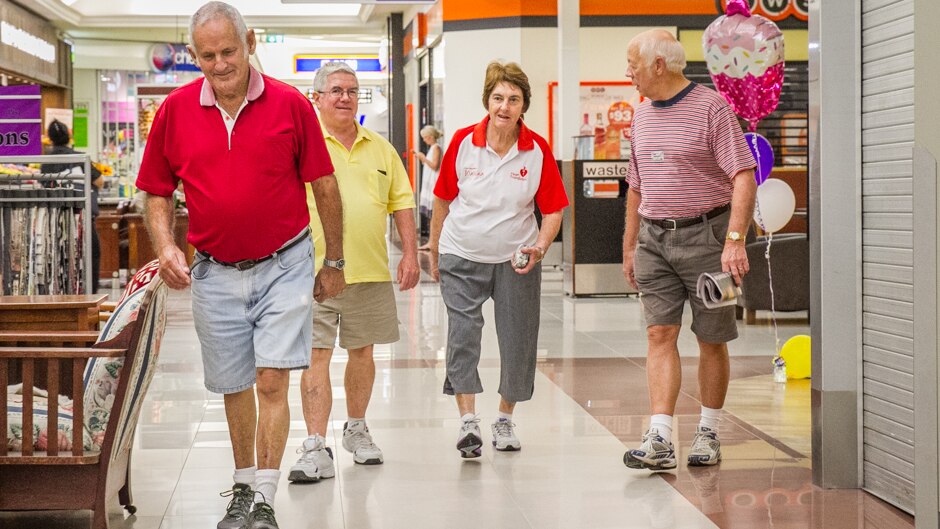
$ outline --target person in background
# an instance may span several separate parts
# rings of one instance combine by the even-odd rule
[[[677,467],[673,445],[673,418],[681,382],[681,364],[677,345],[684,305],[688,300],[692,311],[692,328],[700,350],[698,376],[702,406],[701,417],[688,454],[688,465],[716,465],[721,459],[719,424],[730,375],[727,343],[738,336],[733,305],[709,310],[696,294],[697,277],[706,272],[730,271],[738,285],[749,269],[744,238],[753,212],[756,190],[754,175],[755,162],[745,142],[739,122],[724,98],[714,91],[688,80],[682,73],[686,63],[684,48],[669,31],[652,29],[635,36],[628,45],[628,75],[641,95],[651,101],[638,106],[633,119],[623,251],[623,275],[640,293],[647,328],[648,348],[647,372],[651,418],[640,447],[626,452],[623,460],[627,467],[660,470]]]
[[[522,444],[516,435],[512,416],[516,403],[529,400],[533,395],[540,316],[541,260],[560,228],[563,209],[569,204],[554,157],[545,140],[527,127],[521,117],[530,105],[531,91],[528,77],[516,63],[491,62],[486,70],[482,101],[487,114],[480,123],[456,131],[445,154],[436,186],[430,243],[432,278],[440,281],[442,297],[448,313],[448,329],[444,393],[455,395],[461,419],[457,447],[462,458],[481,457],[482,439],[474,396],[484,390],[478,373],[483,323],[482,306],[486,300],[493,298],[501,365],[499,391],[501,397],[496,421],[491,425],[493,447],[500,451],[520,450]],[[527,262],[510,262],[519,248]],[[540,229],[534,213],[536,204],[543,216]]]
[[[332,166],[315,112],[308,99],[293,87],[257,71],[248,62],[257,42],[236,8],[222,2],[209,2],[198,9],[190,21],[190,53],[205,77],[175,89],[160,106],[153,123],[136,184],[146,195],[146,223],[159,261],[159,275],[172,289],[192,288],[193,319],[201,347],[206,389],[223,395],[235,466],[231,499],[217,529],[277,529],[274,506],[280,474],[279,470],[290,427],[288,396],[290,370],[308,367],[312,342],[313,297],[320,302],[339,294],[345,285],[341,266],[324,266],[315,277],[305,183],[311,183],[325,234],[325,256],[331,263],[342,262],[342,207]],[[197,250],[191,269],[173,237],[174,204],[171,195],[182,180],[190,217],[188,240]]]
[[[421,129],[420,136],[428,147],[427,155],[419,151],[414,151],[414,155],[422,164],[421,184],[419,196],[419,213],[430,221],[434,198],[433,191],[439,171],[442,154],[442,149],[437,143],[442,134],[438,129],[431,125],[427,125]],[[431,248],[427,243],[417,249],[421,251],[427,251]]]
[[[92,264],[92,277],[91,292],[97,294],[100,271],[101,249],[95,221],[99,214],[99,206],[98,202],[99,190],[103,185],[104,180],[102,174],[92,163],[90,167],[92,217],[91,222]],[[55,155],[82,154],[69,146],[71,139],[68,127],[63,123],[55,119],[47,127],[47,135],[52,145],[46,154]],[[57,174],[70,171],[74,168],[84,171],[84,163],[65,164],[55,163],[45,163],[40,165],[40,171],[44,174]],[[74,187],[78,190],[84,190],[84,183],[75,182]]]
[[[298,450],[301,456],[289,472],[289,481],[310,482],[335,476],[334,460],[325,440],[333,401],[330,377],[330,363],[338,333],[340,346],[349,351],[344,380],[347,416],[343,429],[342,446],[351,453],[356,464],[373,465],[384,463],[383,452],[374,442],[365,419],[375,379],[374,344],[394,343],[399,340],[396,300],[390,274],[386,233],[388,214],[392,215],[402,242],[402,257],[397,269],[397,281],[401,292],[417,285],[421,273],[417,259],[413,190],[399,154],[385,138],[357,123],[359,83],[355,72],[346,63],[335,62],[322,65],[314,79],[314,103],[319,111],[323,132],[334,167],[344,210],[356,213],[345,218],[343,224],[343,254],[350,259],[349,267],[336,263],[345,273],[346,289],[335,298],[319,302],[314,309],[314,338],[310,366],[301,376],[301,392],[304,418],[309,436]],[[320,198],[308,191],[307,198],[315,247],[319,249],[325,233],[316,215],[320,207]]]

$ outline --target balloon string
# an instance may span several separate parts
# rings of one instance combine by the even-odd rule
[[[770,254],[773,237],[773,232],[768,232],[767,239],[767,244],[764,255],[767,265],[770,298],[771,302],[771,316],[774,332],[775,356],[772,364],[777,365],[782,359],[779,354],[780,348],[780,342],[778,328],[778,324],[775,311],[775,297],[773,287],[772,270]],[[750,138],[753,145],[757,164],[755,171],[759,171],[761,158],[760,151],[757,147],[757,134],[752,134]],[[755,202],[755,211],[758,218],[758,222],[762,229],[766,229],[765,224],[760,211],[760,203],[757,199]]]

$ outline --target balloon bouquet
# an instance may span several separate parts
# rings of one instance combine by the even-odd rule
[[[767,139],[756,133],[758,122],[775,110],[778,105],[784,77],[784,36],[775,23],[759,15],[752,14],[746,0],[727,0],[725,13],[710,24],[703,35],[704,54],[710,75],[718,92],[724,96],[736,114],[748,122],[749,131],[745,137],[757,163],[755,178],[758,186],[754,220],[769,235],[765,255],[770,275],[770,249],[773,233],[783,228],[790,220],[795,210],[795,196],[789,185],[781,179],[769,178],[774,164],[773,150]],[[774,358],[774,374],[777,381],[786,381],[786,361],[779,355]],[[780,349],[775,312],[773,308],[774,293],[770,276],[770,290],[776,349]]]
[[[784,76],[784,41],[782,33],[775,23],[759,15],[751,15],[747,0],[728,0],[725,14],[711,23],[703,34],[703,45],[706,62],[715,87],[727,100],[736,114],[749,122],[749,131],[745,136],[757,163],[755,177],[758,187],[757,206],[755,210],[755,220],[765,232],[772,233],[781,229],[790,219],[795,209],[795,198],[790,187],[782,180],[768,178],[774,165],[773,151],[768,141],[756,132],[758,122],[775,110],[778,104]]]

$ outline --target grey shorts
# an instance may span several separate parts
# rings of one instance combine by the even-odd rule
[[[635,259],[635,276],[641,295],[641,300],[647,325],[681,325],[684,303],[688,300],[691,306],[693,318],[692,331],[702,341],[708,343],[725,343],[738,337],[734,305],[708,310],[696,294],[696,286],[699,275],[704,272],[721,272],[721,260],[730,212],[726,212],[713,218],[694,225],[671,230],[656,225],[646,220],[641,220]]]
[[[396,303],[392,281],[349,284],[338,296],[315,305],[313,320],[313,347],[320,349],[334,349],[338,332],[339,346],[345,349],[358,349],[369,345],[393,343],[399,340],[399,326]]]

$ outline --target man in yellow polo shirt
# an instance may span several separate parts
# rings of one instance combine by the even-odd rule
[[[321,254],[323,233],[319,220],[311,220],[318,268],[324,264],[343,268],[347,287],[344,292],[315,306],[313,348],[310,367],[303,372],[301,382],[303,411],[309,437],[303,443],[300,460],[290,470],[289,481],[308,482],[335,476],[334,456],[324,441],[333,400],[329,366],[338,331],[340,346],[348,350],[349,358],[344,377],[348,418],[344,427],[342,443],[358,464],[382,464],[383,454],[373,441],[365,422],[365,416],[375,377],[373,345],[399,341],[396,304],[389,267],[385,235],[388,215],[392,214],[403,244],[403,256],[397,270],[397,280],[401,291],[413,288],[419,281],[413,191],[399,155],[387,140],[357,123],[359,85],[355,72],[344,63],[327,63],[321,67],[314,79],[314,103],[317,108],[346,214],[343,225],[343,245],[346,262],[325,262]],[[308,203],[313,219],[318,219],[316,202],[308,187]]]

